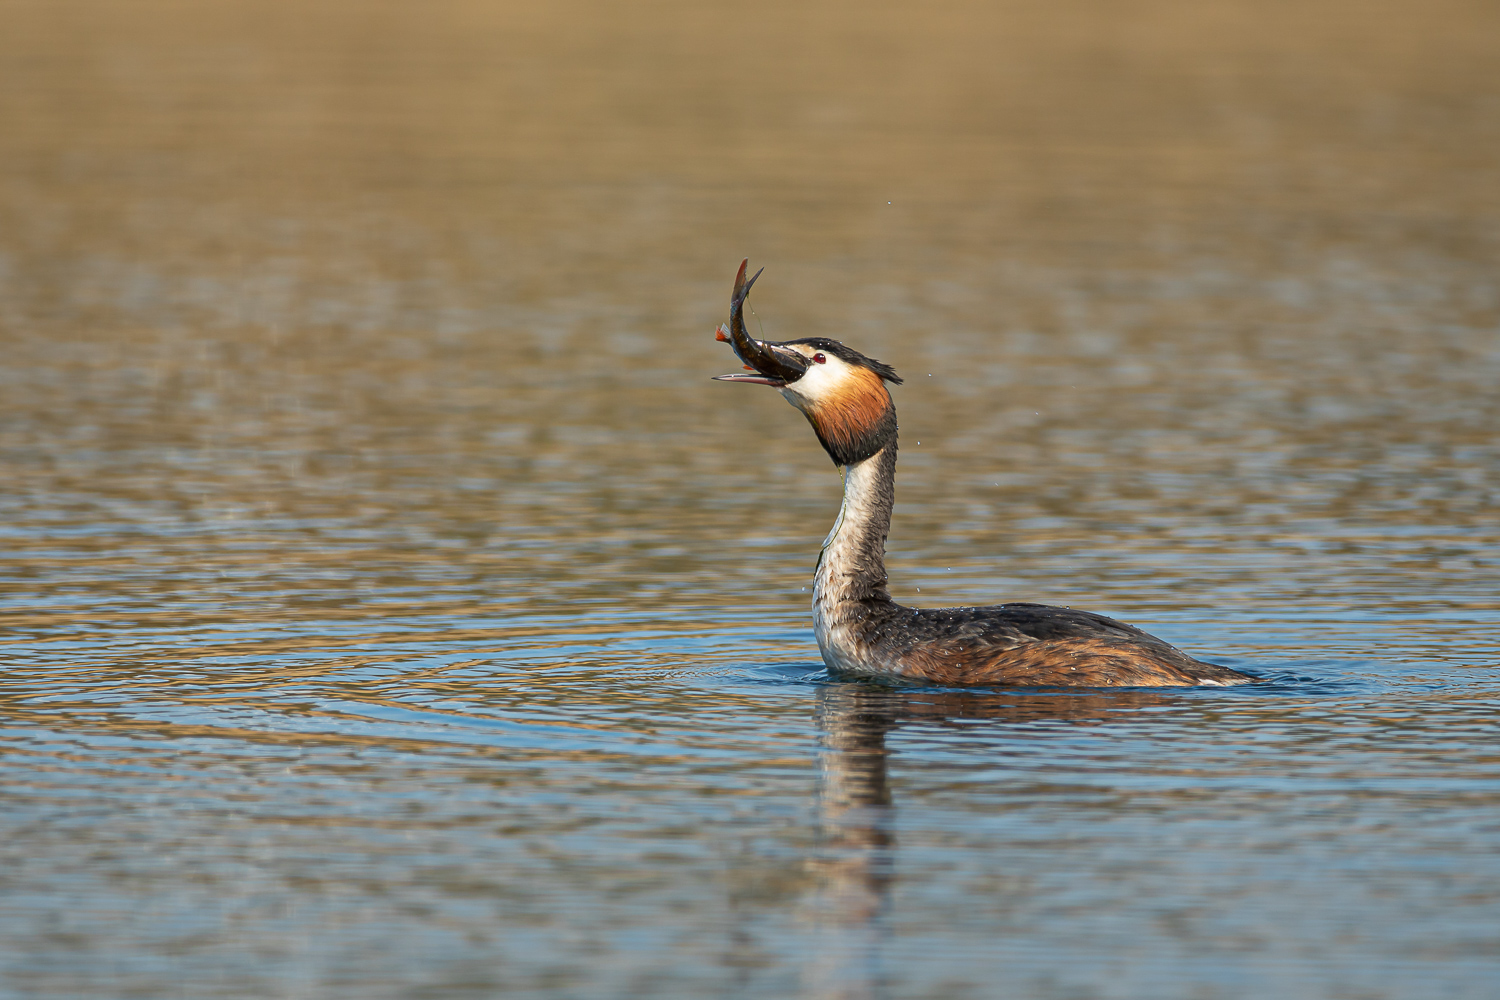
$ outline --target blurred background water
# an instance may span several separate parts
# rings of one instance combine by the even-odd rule
[[[1492,997],[1500,977],[1500,597],[1500,8],[1474,0],[1172,3],[1165,0],[766,4],[647,2],[8,0],[0,61],[0,994],[23,997]],[[1110,613],[1270,681],[1252,690],[1086,693],[901,691],[830,682],[817,659],[805,590],[840,484],[803,420],[772,393],[708,382],[735,364],[711,336],[744,255],[764,266],[751,329],[773,338],[829,334],[898,367],[903,449],[890,559],[896,598],[925,606],[1035,599]]]

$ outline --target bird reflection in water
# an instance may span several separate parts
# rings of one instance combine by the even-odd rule
[[[1099,722],[1120,711],[1167,703],[1171,695],[1136,690],[1093,693],[986,693],[881,688],[862,683],[835,683],[820,688],[817,705],[821,744],[819,767],[820,845],[808,863],[814,881],[803,910],[816,932],[806,973],[805,996],[822,1000],[871,1000],[886,995],[882,950],[890,933],[888,922],[896,866],[895,809],[889,787],[887,734],[906,724],[990,720],[999,725],[1046,721]]]

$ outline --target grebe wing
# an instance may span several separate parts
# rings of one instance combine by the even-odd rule
[[[896,644],[911,676],[942,683],[964,684],[983,683],[1031,686],[1147,686],[1245,683],[1253,678],[1214,664],[1199,661],[1145,631],[1096,613],[1035,604],[1014,603],[987,607],[918,610],[906,624]]]
[[[985,640],[1002,646],[1031,641],[1046,642],[1073,639],[1124,639],[1171,648],[1166,642],[1138,628],[1096,613],[1060,607],[1018,602],[992,606],[917,610],[918,619],[953,636]]]

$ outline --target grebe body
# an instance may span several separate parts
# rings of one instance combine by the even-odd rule
[[[748,261],[740,265],[731,300],[730,323],[717,336],[730,343],[750,374],[719,375],[719,380],[771,385],[806,416],[818,439],[844,476],[843,501],[838,518],[824,543],[815,574],[813,609],[815,635],[826,666],[838,674],[959,686],[980,685],[1094,687],[1232,685],[1256,680],[1232,669],[1199,661],[1144,631],[1101,615],[1072,609],[1025,603],[922,610],[896,604],[888,593],[884,554],[894,500],[898,420],[886,384],[902,382],[893,369],[829,338],[814,337],[782,342],[754,341],[744,329],[743,304],[757,276],[744,280]]]

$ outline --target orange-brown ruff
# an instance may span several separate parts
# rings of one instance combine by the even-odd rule
[[[857,453],[863,441],[872,435],[881,433],[884,424],[889,423],[890,432],[894,434],[896,426],[895,411],[882,377],[870,369],[859,366],[852,366],[843,384],[823,398],[808,401],[803,410],[820,441],[831,455]]]
[[[815,337],[783,342],[753,341],[743,327],[743,303],[755,278],[745,281],[746,264],[741,265],[731,300],[729,335],[721,327],[718,339],[729,341],[752,374],[719,376],[723,380],[772,385],[807,416],[825,450],[845,474],[843,507],[823,546],[815,576],[813,607],[816,638],[831,671],[862,676],[923,681],[953,686],[994,685],[1093,687],[1227,685],[1254,681],[1253,677],[1193,658],[1140,629],[1097,614],[1028,603],[941,609],[915,609],[896,604],[889,596],[883,557],[893,504],[898,422],[885,382],[901,383],[894,370],[835,341]]]

